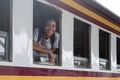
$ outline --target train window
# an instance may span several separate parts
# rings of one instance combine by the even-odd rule
[[[109,49],[110,45],[109,42],[110,44],[110,39],[109,38],[110,34],[104,31],[100,30],[99,31],[99,60],[100,70],[110,70],[110,59],[109,55],[110,56],[109,52],[110,50]]]
[[[90,61],[90,42],[89,44],[90,38],[89,39],[90,35],[90,33],[89,35],[90,31],[90,25],[77,19],[74,19],[74,66],[80,68],[90,68],[90,63],[89,65]]]
[[[10,1],[12,0],[0,0],[0,61],[11,61],[11,57],[9,56],[11,55],[10,52],[10,33],[11,35],[10,30]]]
[[[61,61],[60,56],[60,23],[61,15],[61,11],[60,11],[57,9],[49,5],[44,4],[37,0],[34,0],[33,5],[33,62],[34,64],[49,65],[58,65],[56,66],[60,65]]]
[[[120,55],[120,38],[117,38],[117,68],[120,69],[120,57],[119,59]]]

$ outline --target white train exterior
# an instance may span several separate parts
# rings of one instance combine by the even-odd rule
[[[4,80],[8,80],[8,78],[11,80],[16,80],[16,79],[20,80],[22,79],[31,80],[35,79],[37,80],[42,79],[46,80],[50,79],[57,80],[59,79],[64,80],[68,79],[72,80],[77,79],[77,80],[81,79],[86,80],[97,80],[95,79],[102,80],[107,80],[105,79],[112,80],[118,80],[120,79],[120,75],[119,71],[120,71],[119,64],[117,64],[117,51],[120,47],[120,45],[118,49],[117,46],[117,38],[120,39],[120,18],[116,17],[116,15],[114,15],[108,19],[105,17],[100,15],[103,15],[108,16],[108,17],[113,14],[102,7],[102,6],[99,8],[106,10],[106,14],[102,12],[99,14],[93,10],[88,9],[88,8],[80,3],[84,3],[88,5],[98,4],[91,7],[96,8],[94,7],[98,5],[100,6],[100,5],[93,0],[88,1],[88,4],[86,1],[88,0],[35,0],[9,0],[10,2],[9,27],[9,33],[0,31],[0,37],[5,37],[9,34],[9,47],[8,52],[5,53],[10,55],[4,59],[3,61],[1,57],[0,66],[0,79]],[[57,18],[59,23],[59,31],[58,29],[60,36],[60,47],[59,52],[60,62],[59,60],[60,65],[46,65],[34,64],[33,59],[33,31],[34,25],[33,27],[34,21],[34,2],[39,3],[48,6],[57,10],[60,12],[60,17]],[[75,60],[79,61],[86,61],[87,59],[82,57],[81,58],[78,56],[74,56],[74,35],[75,19],[76,19],[81,22],[83,22],[90,25],[89,32],[89,67],[76,67],[75,62]],[[99,34],[100,30],[105,31],[103,32],[109,33],[109,40],[110,38],[109,45],[109,69],[105,69],[101,70],[100,67],[100,61],[106,64],[104,59],[100,59],[99,50]],[[88,20],[87,17],[91,17]],[[102,27],[106,25],[108,27]],[[7,72],[2,72],[5,70]],[[47,71],[47,73],[45,72],[43,71]],[[96,11],[98,8],[97,6]],[[116,20],[113,19],[116,18]],[[71,8],[73,9],[68,9]]]

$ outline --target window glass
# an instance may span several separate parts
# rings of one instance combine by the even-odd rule
[[[117,68],[120,69],[120,38],[117,38],[117,48],[116,46],[117,50]]]
[[[8,44],[10,44],[9,40],[10,42],[10,1],[12,0],[0,0],[0,61],[10,61],[11,60],[10,53],[10,45]]]
[[[57,9],[49,5],[44,4],[37,0],[34,0],[33,5],[33,63],[35,64],[52,65],[60,65],[61,61],[60,63],[60,50],[59,52],[60,48],[59,48],[60,46],[60,25],[61,11],[60,11]]]
[[[109,38],[110,34],[104,31],[100,30],[99,31],[99,56],[100,60],[99,58],[100,63],[99,61],[100,69],[101,70],[110,70],[110,56],[109,58],[110,54],[110,52],[109,54],[110,50],[109,48],[110,44],[109,45],[110,41],[110,36]]]
[[[89,68],[90,66],[89,67],[90,63],[90,42],[89,44],[90,38],[89,39],[90,35],[89,37],[90,33],[89,35],[90,32],[90,25],[77,19],[74,19],[74,63],[75,67],[85,68]]]

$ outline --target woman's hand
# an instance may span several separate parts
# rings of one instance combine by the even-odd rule
[[[55,62],[54,58],[49,58],[49,63],[52,64]]]
[[[49,62],[50,64],[55,62],[54,57],[53,51],[51,49],[49,52]]]
[[[33,49],[36,48],[43,48],[43,46],[42,46],[35,41],[33,39]]]

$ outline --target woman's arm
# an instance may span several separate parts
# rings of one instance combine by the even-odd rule
[[[34,40],[33,41],[33,48],[36,52],[37,51],[41,53],[52,54],[53,54],[53,50],[44,48]]]
[[[48,62],[53,63],[54,62],[54,58],[53,54],[55,50],[56,49],[48,49],[44,48],[39,44],[35,41],[33,39],[33,48],[34,50],[39,52],[42,53],[48,54],[49,56],[50,61]]]

